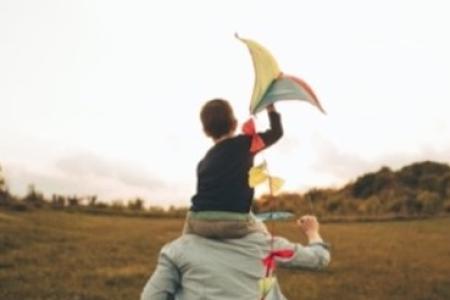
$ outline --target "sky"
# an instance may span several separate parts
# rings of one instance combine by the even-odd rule
[[[204,136],[199,119],[199,109],[210,98],[221,97],[230,101],[241,124],[247,118],[254,77],[251,59],[245,46],[234,38],[234,33],[256,40],[272,52],[283,72],[301,77],[313,87],[327,113],[323,115],[312,106],[304,102],[290,101],[277,103],[277,109],[282,115],[285,134],[282,140],[265,153],[271,172],[286,180],[285,191],[304,191],[313,187],[339,187],[366,172],[372,172],[385,165],[395,169],[416,161],[431,160],[450,163],[450,8],[449,1],[388,0],[370,1],[345,0],[341,1],[180,1],[113,1],[0,0],[0,163],[10,189],[14,194],[23,195],[31,183],[46,194],[97,195],[104,200],[129,199],[139,196],[145,198],[148,205],[188,205],[196,186],[195,167],[213,143]],[[265,129],[268,125],[266,113],[258,115],[258,128]]]

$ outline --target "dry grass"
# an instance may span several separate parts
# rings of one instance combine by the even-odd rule
[[[43,211],[20,213],[0,212],[0,299],[10,300],[41,299],[137,299],[142,288],[153,269],[160,247],[179,234],[183,221],[179,219],[153,219],[99,216]],[[323,224],[323,235],[333,244],[333,261],[328,270],[320,273],[286,270],[279,270],[279,278],[286,296],[290,299],[450,299],[450,218],[415,221],[372,223]],[[297,232],[291,223],[276,223],[276,231],[294,240],[299,240]]]

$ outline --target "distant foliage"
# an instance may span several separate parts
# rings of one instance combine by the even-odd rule
[[[10,201],[10,196],[7,189],[5,178],[4,178],[1,165],[0,166],[0,206],[7,206]]]
[[[264,195],[254,201],[253,209],[255,213],[264,212],[274,210],[291,212],[299,215],[310,214],[327,217],[356,216],[428,216],[443,213],[450,213],[450,166],[446,164],[427,161],[406,166],[395,172],[387,167],[382,167],[379,171],[365,174],[340,189],[320,189],[314,188],[303,194],[297,193],[282,193],[276,196]],[[111,201],[101,201],[94,195],[80,197],[76,195],[67,196],[53,194],[49,200],[31,184],[26,195],[22,198],[15,197],[9,193],[6,182],[0,166],[0,207],[5,207],[17,211],[46,208],[74,212],[86,212],[96,214],[125,215],[155,217],[185,217],[188,208],[172,206],[168,208],[156,206],[145,207],[145,200],[139,197],[125,201],[118,199]]]
[[[128,206],[129,209],[136,211],[142,210],[144,205],[144,201],[141,199],[140,198],[136,198],[136,199],[129,201]]]
[[[66,199],[65,197],[60,195],[54,195],[56,194],[52,195],[51,203],[51,207],[55,209],[62,209],[66,207]]]
[[[384,167],[376,173],[367,174],[358,178],[354,184],[352,190],[354,198],[367,198],[371,196],[380,192],[381,190],[394,187],[395,182],[395,176],[389,168]]]
[[[2,168],[0,164],[0,191],[5,191],[6,189],[6,183],[4,178]]]
[[[45,205],[46,203],[44,196],[41,192],[38,192],[33,184],[30,184],[28,188],[28,192],[26,196],[23,198],[23,202],[30,206],[35,208],[39,208]]]
[[[379,171],[362,175],[353,182],[340,189],[312,189],[303,195],[297,194],[280,194],[268,204],[269,195],[264,195],[255,203],[256,211],[260,212],[274,210],[286,210],[300,214],[309,213],[320,215],[366,215],[371,216],[391,214],[404,216],[431,215],[450,212],[450,166],[446,164],[426,161],[407,166],[395,172],[387,167],[383,167]]]

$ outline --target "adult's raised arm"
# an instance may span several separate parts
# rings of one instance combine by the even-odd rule
[[[304,216],[297,221],[297,224],[302,232],[308,237],[308,245],[302,245],[297,243],[293,243],[282,237],[275,237],[274,244],[274,249],[291,249],[294,251],[294,255],[291,259],[278,261],[278,263],[281,267],[315,269],[315,270],[322,269],[328,265],[330,261],[330,254],[328,244],[324,243],[319,232],[319,224],[317,220],[314,216]]]

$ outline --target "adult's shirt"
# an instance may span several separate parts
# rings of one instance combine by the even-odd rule
[[[259,281],[264,274],[264,267],[261,261],[270,251],[270,235],[259,232],[255,232],[239,239],[217,240],[208,239],[188,234],[184,235],[164,246],[160,253],[157,266],[153,274],[146,284],[141,295],[141,300],[204,300],[208,299],[221,300],[237,299],[244,300],[251,300],[260,299]],[[324,245],[319,243],[304,246],[296,243],[292,243],[281,237],[275,237],[274,244],[275,249],[292,249],[295,253],[292,259],[277,262],[279,267],[318,269],[325,267],[330,262],[330,253]],[[271,291],[267,296],[266,300],[287,300],[276,282]]]
[[[192,198],[192,211],[224,211],[244,213],[249,213],[254,195],[254,189],[248,185],[248,173],[254,162],[254,153],[250,152],[252,136],[244,135],[238,135],[234,137],[226,139],[216,144],[208,151],[203,159],[199,163],[197,167],[197,189],[196,193]],[[273,111],[268,113],[270,123],[270,127],[266,132],[258,133],[264,142],[266,148],[272,145],[281,138],[283,131],[281,123],[281,117],[279,113]]]

